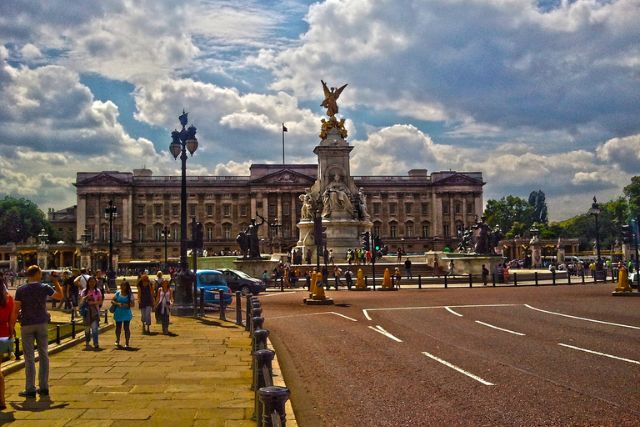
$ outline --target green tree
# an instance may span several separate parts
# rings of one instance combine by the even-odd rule
[[[640,176],[635,176],[631,178],[631,183],[624,187],[623,191],[628,200],[629,208],[629,212],[632,218],[638,218],[640,215]]]
[[[511,238],[518,234],[522,235],[530,227],[533,222],[533,216],[534,208],[525,200],[517,196],[509,195],[498,200],[492,199],[488,200],[484,214],[487,223],[492,227],[499,226],[507,238]]]
[[[17,198],[6,196],[0,200],[0,244],[5,244],[11,242],[19,243],[24,242],[27,238],[37,236],[43,228],[48,231],[49,236],[54,237],[49,223],[46,219],[44,213],[39,209],[35,203],[23,198]]]

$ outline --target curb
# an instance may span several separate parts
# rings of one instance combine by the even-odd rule
[[[284,378],[283,374],[280,367],[276,353],[272,362],[273,382],[275,386],[287,387]],[[285,402],[285,412],[286,416],[287,426],[291,426],[296,427],[298,426],[293,409],[291,397]],[[270,341],[267,337],[267,347],[275,352],[275,349]]]
[[[53,344],[49,344],[49,354],[54,354],[60,352],[76,345],[84,341],[85,337],[82,329],[75,338],[68,338],[62,341],[59,345]],[[25,363],[23,355],[21,359],[9,363],[1,369],[3,375],[5,375],[16,372],[24,368]],[[115,324],[111,323],[99,328],[100,336],[103,332],[114,328]],[[39,361],[39,356],[36,351],[35,361]]]

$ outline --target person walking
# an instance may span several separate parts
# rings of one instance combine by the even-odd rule
[[[113,319],[116,324],[115,335],[116,333],[116,340],[115,345],[118,349],[121,347],[120,342],[121,332],[124,327],[125,343],[124,349],[129,349],[130,337],[130,323],[132,319],[132,312],[131,308],[135,306],[134,297],[129,282],[125,280],[121,282],[119,291],[116,292],[111,303],[115,306],[115,310],[113,313]]]
[[[57,277],[57,273],[52,274],[52,282],[55,286],[55,290],[51,286],[41,282],[42,276],[42,270],[36,265],[32,265],[27,270],[27,283],[21,286],[16,290],[13,307],[15,319],[20,313],[21,333],[21,338],[25,363],[25,390],[18,393],[20,397],[35,398],[36,392],[45,396],[49,394],[49,386],[48,382],[49,374],[48,339],[47,325],[49,320],[46,305],[47,297],[51,296],[54,299],[59,300],[64,296]],[[39,357],[39,369],[38,373],[39,389],[35,388],[35,356],[34,341],[37,346]]]
[[[16,317],[13,309],[14,305],[14,301],[11,295],[9,295],[5,287],[0,292],[0,364],[7,358],[13,350],[13,346],[15,334],[15,327]],[[5,390],[5,386],[4,377],[0,369],[0,410],[6,409]]]
[[[397,267],[396,266],[394,272],[395,280],[395,284],[398,290],[399,288],[400,290],[400,284],[402,276],[399,268]]]
[[[169,285],[169,282],[165,280],[157,291],[155,301],[156,318],[159,319],[162,325],[162,333],[165,335],[169,335],[170,307],[173,303],[173,293]]]
[[[336,290],[338,290],[338,286],[341,285],[341,280],[342,270],[339,266],[335,266],[334,269],[333,274],[334,272],[334,285]]]
[[[348,290],[351,290],[352,284],[352,272],[349,270],[351,269],[347,269],[344,274],[345,279]]]
[[[412,264],[411,260],[408,258],[407,258],[404,263],[406,277],[409,279],[412,279],[412,269],[411,271]]]
[[[90,276],[87,282],[87,288],[81,292],[81,313],[83,317],[83,324],[85,328],[85,345],[86,349],[89,349],[91,340],[93,341],[93,346],[94,350],[99,350],[99,327],[100,315],[99,308],[102,303],[102,295],[97,286],[97,280],[95,276]]]
[[[141,312],[141,318],[143,330],[143,334],[150,334],[151,316],[151,312],[154,305],[154,295],[151,283],[147,274],[143,274],[140,278],[137,283],[139,303],[139,307]]]

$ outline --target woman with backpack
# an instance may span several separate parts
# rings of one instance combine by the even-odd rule
[[[155,310],[157,318],[162,323],[162,330],[164,335],[168,335],[169,333],[170,308],[173,303],[173,293],[167,280],[163,280],[161,287],[157,291],[155,300],[156,304]]]
[[[97,281],[94,276],[90,276],[87,281],[87,287],[80,294],[81,300],[80,313],[83,318],[83,323],[85,327],[85,345],[88,350],[90,347],[90,340],[93,339],[94,350],[99,350],[99,344],[98,340],[99,330],[99,321],[100,319],[99,308],[102,302],[102,295],[97,286]]]
[[[129,350],[130,334],[130,323],[132,319],[132,312],[131,308],[135,305],[134,297],[129,282],[125,280],[120,285],[120,290],[116,292],[112,301],[112,305],[116,308],[113,309],[113,319],[116,324],[116,331],[115,329],[116,339],[115,345],[118,349],[121,347],[120,342],[121,332],[124,325],[125,344],[124,348]]]

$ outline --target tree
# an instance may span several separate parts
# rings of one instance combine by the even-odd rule
[[[488,200],[484,214],[487,223],[492,227],[499,226],[507,238],[511,238],[518,234],[522,235],[524,231],[528,230],[532,223],[533,213],[533,207],[525,200],[516,196],[509,195],[498,200]]]
[[[51,235],[51,227],[45,217],[45,214],[39,209],[35,203],[23,198],[17,198],[6,196],[0,202],[0,244],[5,244],[11,242],[19,243],[24,242],[27,238],[37,236],[43,228]]]
[[[635,176],[631,178],[631,183],[624,187],[623,191],[628,200],[629,208],[629,212],[632,218],[638,218],[640,215],[640,176]]]

